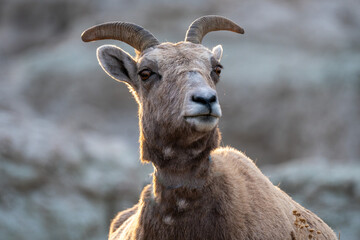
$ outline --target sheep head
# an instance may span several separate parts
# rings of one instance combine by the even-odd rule
[[[104,39],[116,39],[127,43],[137,49],[137,54],[135,58],[120,48],[112,45],[105,45],[98,48],[97,53],[98,61],[105,72],[114,79],[127,84],[139,105],[139,115],[141,131],[141,143],[155,141],[160,145],[171,142],[179,146],[187,146],[205,135],[215,131],[221,114],[221,110],[216,92],[215,86],[219,79],[222,67],[220,63],[223,50],[220,44],[211,50],[201,45],[202,38],[210,31],[227,30],[243,34],[244,30],[228,19],[218,16],[205,16],[194,21],[189,28],[184,41],[177,43],[161,43],[149,32],[136,24],[118,22],[108,23],[95,26],[85,31],[82,35],[82,39],[87,42]],[[147,156],[142,156],[142,160],[147,160]]]

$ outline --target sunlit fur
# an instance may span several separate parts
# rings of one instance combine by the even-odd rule
[[[207,86],[215,90],[215,85],[218,80],[213,73],[213,58],[221,57],[222,50],[218,47],[214,53],[199,44],[181,42],[177,44],[164,43],[153,48],[148,49],[133,60],[129,58],[125,61],[134,61],[137,71],[148,68],[157,73],[144,82],[138,77],[130,79],[117,79],[129,84],[139,104],[140,144],[141,160],[153,163],[154,167],[153,182],[143,189],[139,201],[134,207],[119,213],[112,222],[109,235],[110,240],[191,240],[252,239],[265,240],[290,239],[308,239],[309,235],[307,229],[301,229],[295,224],[297,217],[293,215],[294,210],[302,216],[310,227],[318,232],[315,239],[336,239],[335,234],[320,218],[294,201],[285,193],[271,183],[261,172],[251,160],[235,149],[219,147],[220,133],[217,127],[200,132],[182,116],[187,93],[192,90],[189,84],[189,71],[195,71],[205,79]],[[104,65],[108,64],[99,53],[99,62]],[[126,76],[135,76],[135,74],[126,72]],[[111,66],[103,68],[112,70]]]
[[[211,132],[199,132],[185,121],[182,114],[184,107],[186,93],[191,90],[187,84],[189,71],[198,71],[207,81],[208,86],[215,89],[215,84],[210,75],[212,70],[210,59],[212,55],[211,51],[201,45],[189,43],[171,44],[173,43],[165,43],[150,51],[145,53],[138,61],[138,67],[141,67],[142,63],[148,61],[156,64],[157,70],[161,78],[147,83],[142,83],[138,92],[140,103],[139,117],[140,121],[140,141],[141,159],[145,161],[151,161],[157,166],[162,167],[171,168],[177,171],[190,168],[196,162],[192,159],[205,149],[204,156],[209,154],[210,151],[218,145],[219,139],[218,129],[214,128]],[[173,154],[164,156],[164,149],[172,149]],[[173,155],[177,156],[180,159],[172,160]]]

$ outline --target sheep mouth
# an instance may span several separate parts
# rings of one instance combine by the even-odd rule
[[[184,116],[185,119],[197,118],[205,120],[208,119],[220,118],[220,116],[213,114],[196,114],[198,115],[194,115]]]
[[[220,116],[212,114],[199,114],[195,115],[189,115],[184,117],[185,121],[193,127],[194,127],[195,130],[199,132],[207,132],[213,130],[216,126],[219,120]]]

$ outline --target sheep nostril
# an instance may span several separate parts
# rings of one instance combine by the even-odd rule
[[[209,103],[213,103],[216,102],[217,98],[216,99],[216,95],[214,95],[210,97],[209,102]]]
[[[192,101],[198,103],[206,105],[208,101],[203,97],[199,96],[197,96],[193,95],[192,97]]]
[[[217,100],[216,95],[213,95],[209,97],[205,97],[197,95],[193,95],[191,99],[192,99],[192,101],[197,103],[205,105],[214,103]]]

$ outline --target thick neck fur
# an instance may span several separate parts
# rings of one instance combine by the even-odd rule
[[[228,227],[228,223],[224,217],[227,213],[223,205],[227,198],[222,199],[224,195],[218,195],[216,192],[220,189],[225,192],[227,188],[226,180],[222,180],[214,181],[211,167],[214,163],[209,159],[211,151],[218,147],[220,139],[220,133],[217,127],[211,131],[189,141],[184,141],[185,133],[182,139],[174,137],[173,135],[165,135],[160,139],[154,132],[159,133],[161,131],[155,131],[149,136],[145,130],[141,137],[142,155],[145,159],[151,161],[154,165],[155,171],[153,175],[153,183],[149,186],[149,190],[144,189],[142,198],[146,207],[144,208],[140,222],[144,233],[144,239],[192,239],[196,240],[205,239],[213,240],[218,239],[232,239]],[[195,216],[204,216],[204,221],[200,220]],[[172,141],[161,141],[166,140],[172,139]]]
[[[169,189],[183,187],[191,189],[197,188],[205,184],[209,172],[210,160],[209,156],[211,151],[219,146],[221,136],[218,128],[206,133],[194,133],[192,129],[187,129],[188,133],[184,134],[186,130],[169,132],[169,129],[148,128],[145,126],[141,128],[140,144],[141,152],[141,159],[144,161],[151,161],[155,167],[154,178],[154,186],[156,190],[160,190],[160,186]]]

